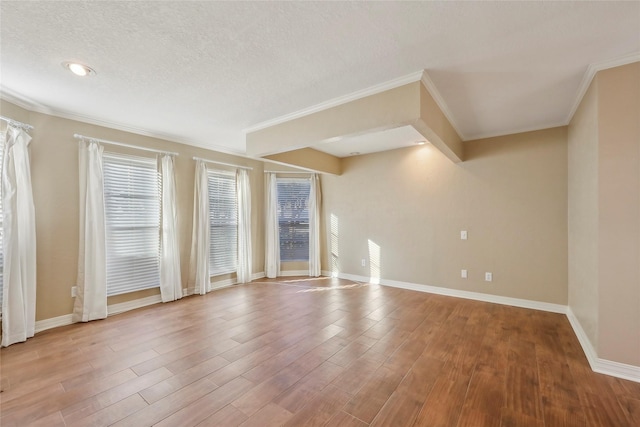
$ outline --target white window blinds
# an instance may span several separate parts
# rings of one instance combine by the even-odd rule
[[[105,153],[103,157],[104,189],[106,225],[107,271],[107,295],[110,296],[159,286],[160,180],[156,159]]]
[[[287,178],[277,178],[278,210],[279,233],[280,247],[280,261],[309,261],[309,205],[310,183],[309,179]]]
[[[235,272],[237,267],[238,216],[235,174],[211,170],[208,173],[210,242],[209,263],[211,276]]]

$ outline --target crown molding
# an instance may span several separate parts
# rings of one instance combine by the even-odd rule
[[[463,142],[469,139],[461,130],[457,124],[455,120],[453,115],[444,99],[438,90],[428,74],[427,70],[423,70],[423,73],[421,79],[422,82],[431,95],[438,106]]]
[[[607,61],[589,65],[584,75],[577,92],[576,97],[568,114],[564,122],[564,125],[568,125],[572,119],[597,72],[607,69],[625,65],[640,61],[640,52],[638,52]]]
[[[36,102],[30,99],[18,94],[4,86],[0,86],[0,99],[7,101],[31,112],[39,113],[84,123],[108,128],[148,137],[159,139],[181,144],[251,159],[256,158],[247,156],[245,151],[237,150],[230,147],[210,144],[192,140],[187,140],[173,135],[150,131],[145,129],[100,119],[94,117],[77,114],[66,110],[58,109],[42,104]]]
[[[369,96],[374,95],[392,89],[421,80],[423,73],[422,70],[377,85],[342,96],[328,100],[310,107],[281,116],[262,122],[256,124],[244,129],[245,134],[260,130],[315,113],[350,102]]]

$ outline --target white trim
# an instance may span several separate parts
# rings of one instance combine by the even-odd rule
[[[286,270],[282,271],[281,269],[279,276],[278,274],[278,277],[283,277],[304,276],[309,276],[309,271],[308,269],[306,270]]]
[[[109,305],[107,308],[108,312],[108,316],[143,307],[161,302],[161,297],[159,294],[143,298],[116,304]],[[67,314],[62,316],[41,320],[35,322],[35,332],[37,333],[46,330],[62,326],[70,325],[74,323],[72,320],[73,314]]]
[[[596,367],[592,368],[595,372],[619,378],[640,383],[640,366],[630,365],[598,358]]]
[[[1,85],[0,86],[0,98],[5,100],[27,110],[50,114],[46,111],[51,111],[49,108],[42,104],[37,103]]]
[[[573,104],[564,122],[564,125],[568,125],[572,119],[597,72],[603,70],[629,64],[640,61],[640,53],[634,53],[629,55],[628,55],[611,60],[595,64],[590,64],[587,68],[579,87]]]
[[[172,142],[205,149],[251,159],[255,159],[246,155],[246,150],[240,150],[225,146],[221,146],[199,141],[189,140],[173,135],[150,131],[146,129],[136,127],[86,116],[59,109],[55,109],[45,105],[37,103],[27,98],[17,94],[4,87],[0,86],[0,98],[5,100],[29,111],[80,122],[122,131],[130,133],[164,140]]]
[[[423,70],[422,70],[395,79],[335,98],[328,100],[307,108],[265,121],[256,124],[244,129],[244,133],[250,133],[296,119],[353,101],[399,87],[404,85],[418,81],[422,78]]]
[[[116,304],[109,305],[107,308],[108,316],[122,313],[128,311],[162,302],[161,296],[162,295],[158,294],[147,297],[125,302]]]
[[[617,362],[599,358],[592,344],[577,318],[569,306],[567,309],[567,317],[579,341],[592,370],[595,372],[615,377],[640,383],[640,366],[636,366]]]
[[[435,294],[455,297],[499,304],[550,312],[566,314],[567,307],[563,305],[523,299],[467,291],[441,287],[398,281],[379,278],[370,278],[365,276],[361,276],[342,273],[338,273],[337,277],[366,283],[377,282],[381,285]],[[333,273],[325,272],[330,275]]]
[[[257,273],[253,273],[252,276],[252,281],[255,280],[261,279],[266,277],[265,272],[261,272]]]
[[[41,320],[35,322],[35,333],[37,333],[50,329],[58,327],[72,324],[72,314],[64,315],[52,318]]]
[[[236,279],[225,279],[223,280],[215,281],[210,283],[207,292],[208,293],[215,290],[221,289],[235,285],[239,284]],[[194,295],[200,295],[195,293],[193,288],[183,288],[183,297]],[[257,273],[253,273],[251,277],[252,281],[260,279],[266,277],[264,272],[259,272]]]
[[[596,364],[597,358],[597,354],[588,337],[571,308],[572,307],[567,307],[567,317],[578,340],[593,371],[595,371]]]
[[[468,139],[464,133],[460,129],[453,118],[453,115],[443,98],[428,74],[427,70],[423,70],[423,73],[421,77],[421,81],[432,97],[438,106],[458,135],[464,142]]]

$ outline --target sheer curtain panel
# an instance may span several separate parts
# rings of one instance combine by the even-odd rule
[[[320,253],[320,214],[321,196],[319,178],[317,174],[312,174],[310,180],[309,207],[309,276],[316,277],[320,276],[321,272]]]
[[[95,142],[79,142],[79,171],[80,203],[79,252],[76,296],[74,304],[73,322],[86,322],[107,317],[106,266],[106,236],[103,167],[103,147]]]
[[[27,148],[32,138],[24,131],[9,125],[6,134],[2,181],[4,217],[3,226],[4,230],[4,260],[2,314],[2,340],[1,345],[5,347],[11,344],[24,341],[34,335],[35,331],[36,267],[36,251],[35,218],[31,181],[29,152]]]
[[[280,275],[280,252],[279,235],[278,210],[277,179],[275,173],[266,173],[266,211],[265,262],[265,273],[268,278],[274,278]]]
[[[201,160],[196,160],[196,169],[194,191],[194,205],[192,237],[192,244],[190,257],[189,288],[190,292],[194,292],[203,295],[207,293],[210,287],[209,264],[210,239],[209,216],[208,174],[205,163]]]
[[[247,283],[251,281],[252,269],[251,221],[251,195],[249,177],[248,171],[244,169],[238,169],[236,173],[236,183],[238,207],[238,260],[237,279],[238,283]]]
[[[160,263],[160,284],[162,301],[167,302],[176,300],[182,298],[182,289],[180,265],[177,212],[174,165],[174,158],[170,155],[162,155],[160,160],[162,183],[161,210],[162,223]]]

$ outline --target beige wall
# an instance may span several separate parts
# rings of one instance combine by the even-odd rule
[[[264,268],[263,235],[263,162],[256,161],[162,140],[24,110],[3,100],[0,105],[2,114],[32,124],[36,128],[32,132],[31,155],[32,181],[36,214],[37,252],[37,296],[36,319],[41,320],[71,313],[73,305],[70,290],[76,281],[78,246],[78,143],[73,137],[75,133],[147,147],[178,152],[176,160],[176,178],[181,258],[183,284],[186,288],[189,261],[193,204],[193,187],[195,168],[194,156],[253,167],[251,172],[252,204],[253,273],[262,272]],[[157,289],[109,298],[109,305],[154,294]],[[113,146],[105,146],[106,150],[145,155],[141,152]]]
[[[322,175],[324,231],[323,270],[331,269],[333,264],[343,273],[465,290],[560,304],[567,303],[567,160],[566,127],[464,143],[466,162],[455,164],[431,145],[414,147],[344,159],[342,177]],[[493,282],[483,282],[486,270],[494,274]],[[460,279],[460,269],[468,269],[469,279]],[[468,230],[468,241],[460,240],[460,230]],[[361,267],[361,258],[367,259],[367,267]]]
[[[341,173],[341,159],[332,155],[310,148],[303,148],[301,149],[289,151],[264,157],[265,160],[274,161],[283,164],[291,165],[322,173],[328,173],[338,175]]]
[[[598,273],[599,289],[599,322],[598,355],[602,358],[640,366],[640,147],[640,62],[599,72],[597,76],[598,96],[598,107],[599,209],[599,269]]]
[[[640,367],[640,62],[602,71],[597,74],[569,126],[569,304],[600,358]]]
[[[569,245],[568,262],[568,281],[569,303],[574,313],[595,349],[597,350],[598,322],[598,133],[597,82],[595,79],[585,95],[568,128],[568,241]]]

